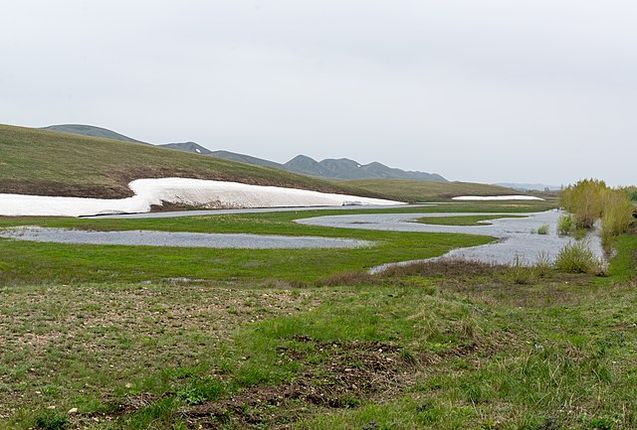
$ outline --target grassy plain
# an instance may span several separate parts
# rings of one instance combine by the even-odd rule
[[[382,275],[368,276],[362,270],[373,262],[443,251],[449,247],[489,240],[467,236],[400,233],[374,237],[383,244],[368,256],[351,249],[333,257],[318,251],[269,253],[232,251],[198,256],[192,250],[81,246],[55,251],[54,246],[0,241],[0,345],[0,428],[183,429],[187,428],[452,429],[628,429],[637,427],[637,352],[635,263],[636,235],[619,236],[608,277],[560,274],[552,270],[529,269],[525,283],[519,283],[508,268],[466,264],[424,264]],[[147,228],[174,231],[239,231],[367,238],[372,232],[316,228],[291,223],[308,212],[194,218],[143,220],[2,219],[1,227],[30,224],[105,229]],[[457,211],[504,211],[501,205],[453,205]],[[524,205],[508,209],[524,213],[532,206]],[[449,212],[443,205],[425,210]],[[155,258],[154,264],[138,260]]]

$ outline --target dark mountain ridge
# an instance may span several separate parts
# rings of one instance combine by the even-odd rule
[[[397,168],[393,168],[378,162],[374,162],[363,165],[354,160],[345,158],[335,159],[326,159],[319,161],[305,155],[298,155],[284,164],[243,154],[222,150],[212,151],[195,142],[188,142],[160,144],[156,146],[223,159],[254,165],[275,168],[305,175],[329,179],[351,180],[356,179],[407,179],[442,182],[448,181],[439,174],[416,171],[407,171]],[[74,124],[65,124],[44,127],[45,130],[69,133],[81,135],[106,138],[123,141],[149,144],[107,129],[88,125]]]

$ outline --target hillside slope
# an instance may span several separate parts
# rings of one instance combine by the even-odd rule
[[[372,180],[362,180],[340,181],[334,183],[354,190],[359,193],[373,192],[375,194],[382,196],[392,196],[396,199],[412,203],[440,200],[463,195],[480,195],[478,196],[497,195],[526,194],[509,188],[493,185],[463,182],[442,182],[411,180],[385,179],[376,179]]]
[[[247,155],[223,150],[212,151],[194,142],[181,142],[179,143],[155,144],[158,146],[177,150],[260,166],[280,169],[304,175],[328,179],[410,179],[428,181],[436,181],[445,182],[445,178],[438,174],[416,171],[405,171],[401,169],[389,167],[379,162],[374,162],[363,165],[354,160],[344,158],[338,159],[328,159],[317,161],[305,155],[298,155],[284,164]],[[144,143],[107,129],[85,125],[55,125],[44,128],[53,131],[67,132],[80,135],[102,137],[124,141]]]
[[[233,181],[251,184],[280,186],[346,194],[353,192],[345,186],[278,170],[250,165],[129,142],[5,125],[0,125],[0,193],[9,193],[108,198],[120,198],[133,195],[127,185],[131,180],[142,178],[179,177]],[[373,193],[365,193],[374,198]]]
[[[42,128],[42,130],[74,134],[92,137],[97,137],[123,141],[147,144],[147,143],[134,139],[124,135],[105,128],[80,124],[63,124],[59,125],[54,125]]]

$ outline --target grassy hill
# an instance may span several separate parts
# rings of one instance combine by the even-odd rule
[[[92,137],[98,137],[137,143],[145,143],[105,128],[81,124],[62,124],[60,125],[54,125],[42,128],[43,130],[82,135]]]
[[[234,181],[252,184],[282,186],[340,193],[352,193],[346,186],[279,170],[181,152],[135,143],[13,126],[0,125],[0,193],[8,193],[113,198],[120,198],[133,195],[127,185],[133,179],[161,177],[182,177]],[[374,194],[366,191],[366,195]]]
[[[272,168],[185,152],[132,142],[36,129],[4,125],[0,125],[0,193],[9,193],[110,198],[120,198],[133,195],[127,185],[133,179],[164,177],[183,177],[234,181],[252,184],[282,186],[329,192],[353,194],[413,202],[437,200],[464,194],[493,195],[517,193],[504,187],[471,183],[381,179],[342,181],[329,181]]]
[[[450,198],[455,196],[468,195],[497,195],[526,194],[509,188],[493,185],[463,182],[443,182],[408,180],[391,179],[374,179],[370,180],[360,180],[340,181],[335,183],[355,190],[359,193],[373,192],[382,196],[393,196],[393,198],[414,203],[419,202],[431,201]]]

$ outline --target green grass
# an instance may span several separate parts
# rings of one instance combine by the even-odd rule
[[[321,180],[274,169],[261,167],[146,145],[28,128],[0,125],[0,192],[28,194],[108,197],[109,198],[131,196],[128,184],[131,180],[143,178],[169,177],[169,176],[236,181],[253,184],[284,186],[342,193],[352,191],[346,187]]]
[[[433,217],[423,217],[418,219],[417,221],[424,224],[441,225],[448,225],[469,226],[490,224],[488,221],[505,218],[524,218],[524,216],[508,215],[480,215],[476,216],[465,216]]]
[[[22,273],[0,287],[0,428],[24,429],[69,424],[69,428],[118,429],[193,428],[286,428],[317,429],[381,428],[482,429],[628,429],[637,427],[637,381],[633,364],[637,358],[635,263],[637,239],[629,233],[615,239],[616,252],[606,278],[516,267],[509,269],[467,265],[425,265],[380,276],[362,276],[359,270],[321,283],[320,277],[365,265],[364,259],[406,255],[416,239],[403,234],[386,236],[374,255],[360,256],[351,250],[321,265],[305,254],[288,251],[288,266],[272,264],[284,257],[251,252],[218,267],[218,277],[200,283],[194,276],[211,269],[194,265],[191,250],[165,250],[159,265],[132,264],[141,255],[152,255],[152,249],[127,251],[102,247],[59,250],[60,261],[42,270],[37,261],[55,251],[40,243],[25,252],[2,240],[1,271],[21,260]],[[371,232],[328,229],[292,224],[292,219],[326,212],[147,220],[1,219],[0,225],[37,224],[53,226],[113,229],[148,228],[175,231],[241,231],[357,237]],[[418,235],[436,250],[468,237]],[[460,210],[501,212],[499,205],[453,205]],[[244,265],[261,264],[267,276],[250,267],[245,276],[233,276],[241,258]],[[188,279],[156,280],[179,267]],[[76,280],[55,283],[53,275],[75,272]],[[427,211],[449,212],[449,208],[433,207]],[[26,283],[29,264],[34,275]],[[75,407],[78,414],[65,413]]]
[[[321,215],[355,213],[361,210],[308,211],[237,215],[218,215],[162,219],[140,219],[0,218],[0,228],[22,225],[38,225],[48,227],[80,228],[100,230],[146,230],[297,235],[352,238],[377,242],[375,246],[361,249],[293,250],[259,250],[147,247],[81,245],[23,242],[0,238],[0,285],[45,282],[53,283],[90,282],[102,280],[136,282],[182,277],[211,281],[246,280],[265,282],[275,279],[300,282],[310,281],[342,271],[363,270],[383,263],[439,256],[453,248],[487,243],[493,239],[484,236],[370,231],[307,226],[294,223],[295,219]],[[393,212],[501,211],[504,206],[488,204],[467,205],[449,204],[431,207],[394,209]],[[520,211],[541,210],[546,206],[529,204],[515,208]],[[365,212],[384,212],[380,209]]]
[[[506,188],[489,185],[454,182],[444,183],[420,181],[388,180],[353,181],[328,181],[296,174],[278,169],[262,167],[141,144],[20,127],[0,125],[0,193],[9,193],[119,198],[132,195],[127,183],[138,178],[182,177],[236,181],[251,184],[272,185],[385,198],[411,202],[439,200],[462,194],[510,194],[516,192]]]
[[[440,255],[456,247],[471,246],[487,243],[493,239],[484,236],[390,232],[339,229],[307,226],[294,223],[294,219],[316,215],[317,212],[229,215],[166,219],[117,220],[33,219],[4,221],[1,225],[31,224],[60,227],[78,227],[102,230],[134,230],[139,229],[202,232],[277,234],[352,238],[376,242],[374,246],[356,249],[315,249],[285,250],[220,249],[81,245],[42,243],[1,240],[0,257],[0,284],[36,282],[45,279],[51,282],[90,282],[107,278],[112,281],[155,281],[168,278],[184,277],[208,280],[242,280],[265,281],[276,279],[295,281],[309,281],[347,270],[361,270],[388,262],[426,258]]]
[[[464,182],[438,182],[392,179],[372,179],[364,180],[332,181],[336,184],[343,185],[361,192],[372,192],[387,196],[393,196],[403,201],[414,202],[420,202],[435,201],[463,195],[478,195],[482,196],[491,195],[514,195],[521,194],[520,192],[509,188],[493,185]]]

